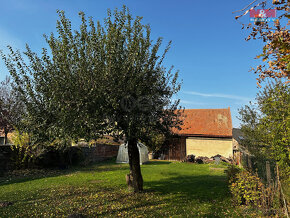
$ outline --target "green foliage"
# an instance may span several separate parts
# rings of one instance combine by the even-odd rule
[[[107,16],[104,20],[103,25],[99,22],[95,23],[92,18],[87,19],[83,12],[79,13],[81,24],[78,30],[73,31],[71,23],[63,11],[58,11],[57,34],[51,33],[50,36],[44,36],[50,50],[43,48],[41,55],[34,53],[27,44],[24,55],[8,46],[10,53],[6,55],[2,53],[2,57],[9,71],[13,78],[18,92],[26,107],[27,111],[24,121],[24,131],[31,133],[33,144],[46,144],[57,139],[73,140],[84,137],[86,141],[99,138],[107,134],[128,141],[129,161],[133,177],[134,191],[142,191],[142,178],[140,169],[137,145],[137,141],[147,141],[151,134],[169,134],[173,127],[178,127],[182,122],[179,118],[180,113],[179,100],[172,100],[174,95],[180,90],[180,84],[178,80],[178,71],[173,72],[173,66],[167,70],[162,64],[171,43],[170,41],[161,55],[159,51],[162,44],[162,37],[158,38],[155,43],[151,38],[151,30],[149,25],[142,24],[142,17],[133,18],[128,9],[125,5],[121,10],[108,11]]]
[[[276,161],[278,163],[284,178],[288,178],[290,174],[290,156],[289,158],[290,150],[290,115],[290,98],[289,85],[277,80],[275,83],[268,84],[256,97],[257,103],[254,105],[246,106],[240,110],[240,116],[242,123],[242,130],[245,136],[245,140],[242,142],[244,146],[248,148],[251,153],[258,157],[271,159]]]
[[[229,182],[230,184],[236,182],[238,174],[243,170],[237,166],[233,164],[229,165],[231,166],[228,166],[226,170],[225,169],[225,173],[227,174],[228,183]]]
[[[81,148],[77,147],[65,146],[56,147],[50,146],[45,146],[42,150],[38,151],[33,160],[33,165],[38,167],[39,168],[57,168],[64,169],[69,167],[70,166],[79,164],[84,158],[83,155]]]
[[[14,163],[17,168],[20,168],[27,167],[28,163],[31,160],[32,156],[32,148],[30,145],[30,138],[28,133],[23,133],[18,130],[15,130],[13,133],[11,138],[13,146],[11,148],[13,151],[14,156],[13,154]]]
[[[165,135],[161,134],[155,134],[153,133],[148,137],[149,139],[145,144],[149,149],[150,152],[157,153],[161,150],[162,150],[162,148],[164,144],[166,138]]]
[[[257,173],[257,174],[265,184],[267,181],[267,172],[266,163],[268,160],[270,168],[271,179],[273,182],[277,182],[276,165],[276,161],[272,159],[266,159],[268,158],[263,155],[251,156],[244,154],[242,156],[242,163],[244,168]],[[251,168],[249,168],[249,161],[251,161]]]
[[[237,204],[238,204],[258,206],[261,198],[263,185],[258,176],[251,173],[247,171],[243,171],[236,175],[235,181],[230,185],[231,194],[232,192],[234,200]]]
[[[244,205],[252,207],[257,209],[265,215],[273,215],[281,213],[282,206],[279,201],[279,193],[276,186],[273,184],[268,184],[268,186],[264,185],[261,180],[256,173],[254,174],[249,171],[244,170],[237,174],[234,181],[233,179],[230,184],[230,190],[233,196],[233,201],[238,205]]]
[[[14,146],[14,148],[23,148],[28,146],[30,141],[29,136],[29,134],[27,133],[22,133],[18,130],[15,130],[13,133],[12,137],[11,139]]]
[[[14,164],[17,169],[26,168],[35,168],[33,167],[42,168],[53,168],[57,167],[64,168],[78,163],[83,159],[83,155],[81,149],[77,147],[70,147],[70,141],[65,140],[57,139],[52,142],[48,144],[33,144],[31,143],[29,134],[21,132],[17,130],[13,132],[12,139],[13,144],[12,148],[13,152],[13,158]]]
[[[174,112],[177,108],[179,101],[172,102],[171,97],[179,91],[181,85],[177,82],[178,72],[173,73],[171,67],[168,71],[161,65],[170,46],[170,42],[162,55],[159,54],[159,49],[162,43],[162,38],[158,38],[155,44],[151,39],[150,25],[143,25],[141,17],[133,18],[128,9],[124,6],[122,10],[108,11],[108,15],[104,22],[94,22],[92,18],[87,19],[84,13],[80,12],[81,25],[78,30],[72,30],[71,23],[62,10],[58,11],[59,17],[57,24],[57,34],[53,33],[45,37],[49,50],[43,47],[41,56],[35,53],[27,46],[23,55],[9,46],[10,51],[8,55],[1,53],[8,69],[14,80],[17,91],[21,94],[21,98],[27,108],[27,112],[24,121],[24,131],[31,133],[32,142],[40,142],[53,141],[58,138],[71,139],[85,138],[88,142],[91,139],[96,139],[105,134],[115,133],[118,137],[127,137],[146,138],[153,131],[161,132],[170,131],[171,127],[178,125],[178,114]]]

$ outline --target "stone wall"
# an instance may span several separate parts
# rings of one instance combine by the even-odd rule
[[[88,147],[81,147],[84,157],[86,162],[96,162],[108,159],[115,157],[117,157],[119,148],[119,145],[115,145],[99,144],[94,145],[96,146]]]

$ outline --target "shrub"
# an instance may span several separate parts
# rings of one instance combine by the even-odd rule
[[[31,154],[32,150],[31,146],[29,146],[30,140],[28,133],[23,133],[17,130],[16,129],[11,139],[13,144],[13,145],[11,148],[13,152],[12,159],[16,168],[20,168],[27,167],[31,158]]]
[[[239,205],[245,205],[254,207],[259,209],[264,215],[269,216],[282,214],[283,206],[280,202],[279,193],[276,186],[273,183],[266,186],[262,183],[262,180],[258,177],[257,173],[254,174],[248,171],[244,170],[237,174],[234,180],[230,185],[230,190],[233,196],[234,202]]]
[[[77,147],[72,147],[70,141],[66,140],[57,139],[50,143],[36,144],[32,145],[30,142],[28,133],[20,133],[19,131],[15,131],[15,133],[12,139],[13,143],[14,144],[12,148],[13,152],[13,160],[16,168],[26,168],[30,167],[45,168],[66,168],[70,165],[74,165],[79,163],[83,158],[81,148]]]
[[[49,168],[56,168],[54,167],[61,168],[66,168],[70,165],[74,165],[78,163],[82,160],[82,153],[79,147],[69,147],[60,149],[56,149],[53,147],[47,147],[39,153],[34,159],[33,161],[34,165],[38,167]]]
[[[231,164],[225,171],[225,172],[227,175],[227,177],[229,184],[236,182],[237,175],[243,170],[237,166],[233,164]]]
[[[264,187],[264,186],[259,177],[258,177],[256,173],[255,175],[249,172],[244,170],[237,174],[235,180],[230,186],[231,194],[232,192],[234,200],[237,204],[242,205],[240,204],[246,205],[259,206],[261,203],[261,198]]]
[[[35,152],[35,157],[33,158],[33,162],[35,166],[39,167],[50,168],[56,168],[54,167],[62,168],[66,168],[70,165],[74,165],[79,163],[83,158],[83,156],[81,148],[77,147],[73,147],[69,145],[69,143],[64,140],[55,140],[50,144],[41,148],[41,146],[39,146],[37,152]]]

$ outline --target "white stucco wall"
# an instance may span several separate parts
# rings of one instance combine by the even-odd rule
[[[192,154],[196,156],[202,156],[211,157],[215,155],[219,154],[225,157],[232,157],[233,153],[232,143],[232,139],[214,138],[209,138],[193,137],[190,137],[186,138],[186,155],[188,155]]]

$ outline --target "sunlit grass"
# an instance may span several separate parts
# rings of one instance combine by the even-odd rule
[[[81,168],[72,169],[64,171],[44,172],[32,176],[8,178],[0,182],[0,201],[9,201],[15,203],[11,206],[0,208],[0,217],[55,216],[67,216],[71,214],[82,214],[89,217],[96,216],[114,217],[119,216],[162,217],[166,216],[194,217],[198,216],[213,217],[238,216],[239,212],[234,207],[231,202],[231,197],[227,187],[226,177],[223,170],[224,165],[193,164],[164,161],[152,161],[148,164],[142,165],[142,170],[144,182],[144,193],[136,194],[130,193],[127,189],[125,182],[125,175],[129,169],[127,164],[115,164],[112,160],[104,163]]]

